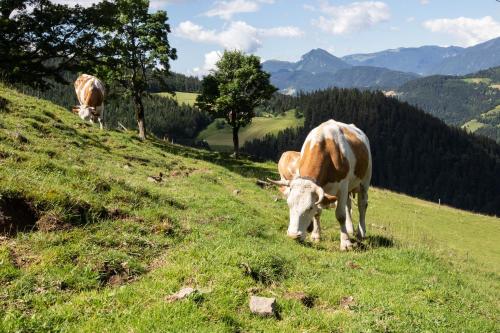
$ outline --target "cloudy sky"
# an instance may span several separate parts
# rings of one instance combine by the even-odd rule
[[[179,59],[172,63],[172,70],[179,72],[199,75],[211,68],[223,49],[239,49],[256,54],[264,60],[273,59],[296,61],[303,54],[314,48],[323,48],[337,56],[378,51],[390,48],[430,45],[447,45],[470,46],[500,36],[500,2],[493,0],[393,0],[371,1],[327,0],[151,0],[151,10],[167,10],[172,30],[171,43],[178,51]],[[74,3],[70,0],[57,0],[61,2]],[[92,2],[92,0],[83,0],[78,3]]]

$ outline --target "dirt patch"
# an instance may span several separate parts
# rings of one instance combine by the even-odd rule
[[[63,221],[60,217],[55,214],[51,213],[50,213],[43,215],[36,223],[36,225],[37,229],[43,232],[48,232],[60,230],[67,230],[71,228],[70,224]]]
[[[291,293],[287,293],[284,295],[286,299],[299,300],[305,307],[310,308],[314,307],[317,297],[312,295],[309,295],[303,292],[289,292]]]
[[[99,278],[102,285],[108,284],[114,286],[123,284],[128,282],[132,280],[133,278],[130,273],[131,273],[127,263],[125,262],[117,264],[115,263],[104,262],[99,271]]]
[[[38,214],[33,204],[23,198],[17,197],[10,198],[0,198],[0,234],[14,235],[18,232],[27,231],[31,231],[36,227],[36,223],[38,219]]]
[[[8,109],[9,101],[6,99],[2,97],[0,97],[0,110],[1,112],[5,112],[9,111]]]

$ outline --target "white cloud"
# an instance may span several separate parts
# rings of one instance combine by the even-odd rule
[[[316,11],[316,8],[313,6],[308,4],[304,4],[303,7],[305,10],[312,11],[312,12]]]
[[[406,22],[410,23],[415,21],[415,17],[408,17],[407,19],[406,17]]]
[[[66,4],[72,6],[76,5],[77,4],[87,7],[95,3],[97,3],[101,1],[102,0],[53,0],[51,1],[55,3]],[[150,0],[150,9],[160,9],[167,5],[172,4],[186,2],[190,0]]]
[[[229,26],[224,30],[220,31],[212,30],[208,30],[190,21],[184,21],[173,31],[176,35],[193,41],[220,45],[226,49],[234,50],[235,49],[247,52],[254,52],[262,46],[262,37],[297,37],[303,34],[301,30],[295,27],[278,27],[267,29],[258,29],[242,21],[231,22]]]
[[[420,2],[422,5],[426,5],[430,3],[430,0],[420,0]]]
[[[377,1],[354,2],[348,5],[335,6],[330,4],[328,1],[321,1],[320,9],[326,16],[321,16],[317,19],[312,21],[314,25],[327,32],[336,35],[340,35],[360,31],[382,22],[387,21],[390,17],[390,11],[388,5],[383,2]]]
[[[188,74],[192,74],[197,76],[200,77],[207,75],[210,71],[216,68],[216,64],[221,58],[223,53],[220,51],[211,51],[213,52],[206,53],[204,56],[204,63],[201,68],[197,67],[193,68],[193,70],[188,72]]]
[[[452,19],[446,18],[437,19],[425,21],[423,25],[425,28],[433,32],[444,33],[457,37],[456,42],[457,42],[464,46],[471,46],[500,36],[500,23],[496,21],[490,16],[485,16],[485,17],[477,19],[462,17]]]
[[[290,26],[285,26],[281,27],[278,27],[266,29],[259,29],[259,32],[261,36],[270,37],[299,37],[303,35],[304,34],[302,30],[301,31],[298,27]]]
[[[235,14],[240,13],[246,13],[255,12],[259,10],[262,3],[269,4],[273,4],[275,0],[232,0],[228,1],[216,1],[214,7],[203,14],[206,16],[211,17],[219,17],[226,20],[230,20]]]

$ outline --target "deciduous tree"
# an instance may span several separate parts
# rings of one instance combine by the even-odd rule
[[[201,93],[197,99],[197,103],[198,107],[211,113],[218,118],[224,118],[232,128],[234,149],[234,154],[237,158],[239,154],[239,139],[238,134],[240,129],[250,123],[255,115],[254,109],[269,99],[276,90],[276,88],[270,84],[270,74],[263,71],[261,65],[259,57],[252,55],[247,55],[239,51],[225,51],[212,73],[203,79]]]
[[[121,93],[133,100],[140,138],[144,140],[146,136],[145,114],[143,99],[147,92],[149,82],[153,80],[162,80],[170,70],[169,60],[176,60],[176,50],[170,47],[167,35],[171,32],[166,11],[148,12],[150,2],[146,0],[113,0],[109,2],[115,6],[115,11],[113,15],[113,24],[102,26],[103,44],[99,51],[100,56],[97,74],[110,84],[121,86]]]

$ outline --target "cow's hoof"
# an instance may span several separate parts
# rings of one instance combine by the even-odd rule
[[[343,241],[340,246],[340,250],[343,251],[349,251],[354,249],[354,245],[349,241]]]
[[[321,239],[321,238],[319,234],[311,234],[311,240],[316,243],[319,243]]]
[[[302,233],[289,233],[288,231],[287,236],[291,239],[293,239],[299,241],[304,241],[305,237]]]
[[[362,235],[358,233],[357,232],[356,237],[359,242],[363,242],[361,241],[365,240],[366,236],[364,235]]]

